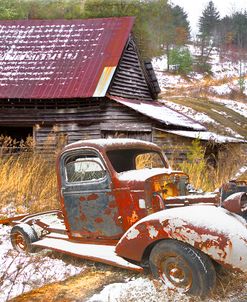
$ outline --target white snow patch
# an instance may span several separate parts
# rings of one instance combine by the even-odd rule
[[[126,145],[133,145],[140,144],[148,146],[157,146],[154,144],[149,142],[145,142],[142,140],[135,139],[119,138],[108,138],[104,139],[100,139],[84,140],[78,141],[67,145],[67,147],[71,147],[75,146],[79,144],[82,144],[86,146],[88,144],[95,144],[102,147],[110,146],[115,145],[123,146]]]
[[[144,181],[149,178],[156,175],[165,174],[170,174],[175,171],[170,170],[172,169],[160,168],[151,168],[153,169],[144,168],[146,169],[132,170],[119,173],[118,172],[118,176],[119,180],[124,181]]]
[[[162,100],[162,104],[163,103],[168,107],[182,113],[198,122],[203,123],[214,124],[218,124],[218,123],[207,115],[203,113],[195,111],[195,110],[187,106],[174,103],[171,101]]]
[[[234,111],[247,118],[247,103],[239,102],[241,101],[236,101],[225,99],[214,98],[213,100],[216,102],[223,104],[228,108]]]
[[[241,167],[238,172],[237,172],[233,178],[234,179],[236,179],[243,175],[243,174],[247,172],[247,165],[242,167]]]
[[[190,298],[178,293],[175,293],[168,289],[162,284],[156,281],[157,285],[152,281],[147,278],[141,277],[125,283],[115,283],[105,286],[103,290],[99,293],[94,295],[89,299],[85,302],[115,302],[124,301],[147,302],[166,302],[171,301],[175,302],[184,301],[189,302]]]
[[[42,252],[35,254],[24,254],[16,252],[12,247],[10,240],[10,233],[11,227],[2,225],[0,225],[0,281],[1,290],[0,293],[0,302],[3,302],[23,293],[52,282],[63,280],[69,277],[80,273],[84,268],[65,263],[64,261],[57,259],[53,259],[47,256],[47,253]]]
[[[231,93],[231,89],[228,84],[221,84],[223,85],[215,86],[211,86],[210,89],[211,91],[216,93],[220,95],[226,95],[230,93]]]

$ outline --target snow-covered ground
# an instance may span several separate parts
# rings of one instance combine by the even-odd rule
[[[239,84],[240,68],[243,76],[247,74],[247,62],[242,62],[240,67],[240,61],[232,62],[229,53],[229,59],[227,56],[223,57],[215,47],[210,54],[210,60],[212,76],[212,80],[221,80],[227,83],[221,83],[217,85],[212,85],[208,91],[220,95],[225,95],[230,94],[232,90],[239,91]],[[163,56],[153,59],[152,62],[160,87],[163,92],[167,91],[171,89],[184,88],[195,85],[201,85],[204,83],[204,79],[203,75],[199,73],[193,72],[188,75],[186,79],[180,75],[168,73],[166,72],[167,68],[167,58],[165,54]],[[192,56],[198,56],[200,52],[199,48],[192,45],[187,45],[188,48]],[[247,96],[247,80],[245,79],[243,83],[244,91],[243,91]]]
[[[164,285],[158,283],[144,277],[140,277],[136,278],[133,278],[125,282],[117,283],[110,284],[104,287],[104,288],[101,292],[94,295],[89,299],[85,302],[117,302],[121,301],[132,302],[167,302],[171,301],[176,302],[182,301],[184,302],[191,301],[189,297],[175,292],[167,289]]]
[[[33,289],[49,283],[66,279],[70,276],[75,275],[83,271],[85,267],[76,266],[71,264],[67,264],[62,260],[53,258],[51,253],[45,252],[34,254],[22,254],[13,250],[10,240],[10,233],[11,227],[2,225],[0,223],[0,302],[4,302],[11,298]]]

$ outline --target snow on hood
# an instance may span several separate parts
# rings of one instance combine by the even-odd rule
[[[159,218],[160,223],[162,223],[168,219],[182,220],[185,224],[189,224],[197,227],[211,230],[229,236],[229,238],[237,234],[242,237],[247,239],[247,232],[246,223],[244,219],[239,216],[229,212],[226,210],[220,207],[211,206],[207,205],[194,205],[192,206],[175,208],[158,212],[150,215],[146,217],[139,221],[140,223]]]
[[[132,170],[119,173],[118,172],[118,176],[119,180],[124,181],[144,181],[153,176],[163,174],[169,174],[178,172],[171,169],[161,168],[154,168],[150,169],[148,168],[144,168],[146,169]]]

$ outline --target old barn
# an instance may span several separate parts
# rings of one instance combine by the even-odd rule
[[[79,20],[34,20],[0,21],[0,134],[9,135],[18,139],[25,139],[28,135],[33,136],[37,149],[43,149],[47,142],[51,149],[82,139],[107,137],[112,136],[138,138],[154,142],[166,147],[168,154],[172,151],[172,145],[184,142],[185,136],[175,131],[184,131],[188,134],[206,130],[202,125],[177,112],[162,105],[156,100],[159,92],[159,86],[150,62],[142,62],[132,32],[134,17],[129,17],[116,18],[91,19]],[[187,134],[188,144],[192,139]]]

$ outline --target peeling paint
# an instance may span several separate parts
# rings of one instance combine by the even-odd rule
[[[158,232],[154,227],[155,226],[148,226],[148,230],[150,238],[154,239],[156,236],[157,238]]]
[[[137,229],[133,228],[130,232],[128,232],[127,236],[126,236],[128,240],[131,240],[136,238],[140,233]]]

